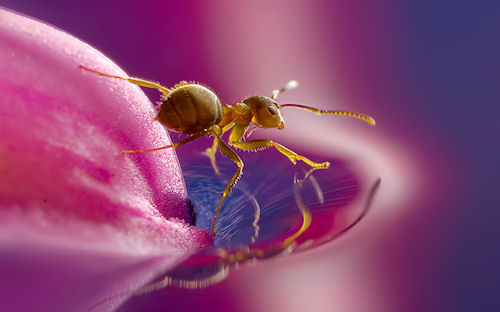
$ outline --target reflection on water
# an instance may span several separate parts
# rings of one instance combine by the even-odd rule
[[[244,158],[245,164],[243,176],[228,196],[222,207],[215,226],[216,234],[213,247],[201,250],[151,284],[131,292],[109,297],[106,300],[122,296],[138,295],[169,286],[184,288],[196,288],[205,287],[224,279],[232,268],[237,268],[240,264],[262,260],[276,256],[309,249],[329,241],[338,237],[358,223],[367,212],[380,181],[363,181],[349,166],[349,162],[312,155],[311,159],[328,161],[333,165],[328,169],[315,171],[308,175],[309,167],[301,163],[294,165],[277,153],[256,153]],[[227,183],[237,168],[232,161],[219,157],[218,162],[220,174],[216,175],[207,158],[200,153],[181,158],[188,193],[195,215],[195,225],[210,231],[214,214]]]
[[[232,268],[246,262],[252,262],[296,251],[309,249],[336,238],[359,222],[368,210],[369,205],[379,181],[361,181],[349,167],[347,163],[340,160],[311,157],[323,161],[330,161],[333,165],[328,169],[314,171],[310,176],[306,174],[310,167],[301,163],[294,166],[279,154],[259,153],[245,158],[244,176],[233,189],[223,205],[215,226],[216,234],[213,248],[205,249],[194,255],[173,270],[167,272],[168,278],[158,283],[163,286],[183,283],[189,287],[202,287],[217,281]],[[196,214],[196,225],[210,232],[213,217],[223,190],[236,169],[234,163],[223,158],[218,159],[220,174],[215,174],[206,157],[199,155],[184,159],[183,163],[185,179],[190,200]],[[311,225],[305,224],[305,218],[311,214]]]
[[[215,227],[217,235],[214,240],[214,246],[227,249],[256,245],[261,246],[283,241],[300,227],[303,218],[296,201],[294,182],[296,177],[303,178],[309,168],[301,163],[292,165],[284,158],[279,155],[264,155],[260,153],[246,160],[243,177],[233,189],[222,208]],[[360,215],[363,209],[362,205],[355,206],[351,205],[362,192],[363,185],[344,161],[328,159],[332,162],[331,168],[324,170],[316,170],[300,187],[300,196],[303,203],[312,214],[312,223],[308,230],[297,240],[300,243],[310,239],[317,240],[341,231]],[[212,219],[223,190],[228,180],[235,171],[234,163],[220,158],[218,162],[222,175],[215,175],[207,161],[201,156],[190,159],[183,167],[188,168],[184,173],[189,196],[196,213],[196,226],[210,230]],[[260,212],[258,236],[256,238],[254,222],[257,208]]]

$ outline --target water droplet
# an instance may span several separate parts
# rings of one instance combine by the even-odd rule
[[[370,181],[361,178],[361,174],[350,167],[349,161],[338,159],[329,159],[319,155],[306,155],[314,160],[329,161],[332,165],[328,169],[311,172],[309,167],[300,162],[296,165],[291,165],[280,153],[257,153],[248,155],[243,158],[245,164],[243,176],[228,196],[221,210],[216,223],[216,234],[213,247],[200,250],[152,283],[133,291],[110,296],[95,305],[96,307],[107,301],[119,297],[143,294],[169,286],[184,288],[202,288],[218,282],[226,277],[231,269],[236,269],[242,264],[252,263],[285,254],[307,250],[333,240],[351,229],[363,219],[367,212],[381,179]],[[194,210],[196,226],[211,231],[212,220],[223,190],[236,169],[235,163],[223,157],[216,158],[221,174],[215,174],[208,158],[201,153],[181,153],[181,160],[191,205]]]
[[[260,153],[244,157],[245,166],[243,176],[228,196],[218,216],[215,228],[216,234],[213,248],[202,250],[185,261],[177,268],[167,273],[173,280],[184,281],[199,281],[192,284],[194,288],[214,282],[224,272],[243,263],[253,262],[296,251],[301,251],[316,247],[340,236],[359,222],[367,212],[371,198],[379,182],[373,181],[362,181],[346,161],[338,159],[324,159],[320,156],[311,156],[311,158],[332,163],[329,169],[308,173],[309,167],[302,163],[292,165],[278,153]],[[196,213],[196,226],[210,231],[213,217],[223,190],[236,169],[235,163],[219,156],[216,160],[221,173],[216,175],[207,158],[201,155],[193,155],[188,158],[184,157],[182,163],[189,197]],[[304,211],[311,215],[311,223],[304,232],[306,215]]]

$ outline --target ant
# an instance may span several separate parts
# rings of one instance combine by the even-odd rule
[[[218,96],[210,89],[198,83],[182,81],[170,89],[155,82],[133,77],[123,77],[102,73],[81,65],[80,68],[101,76],[119,79],[144,87],[158,89],[162,94],[162,98],[158,113],[155,119],[170,130],[178,133],[191,134],[191,136],[171,145],[145,150],[123,151],[122,154],[143,153],[178,147],[206,135],[214,137],[212,147],[205,151],[216,173],[219,173],[215,161],[215,154],[218,148],[239,167],[228,183],[224,190],[213,219],[211,228],[213,236],[215,236],[215,223],[225,198],[241,176],[244,164],[241,159],[230,146],[245,150],[258,150],[272,146],[285,156],[295,165],[298,159],[310,166],[312,170],[329,168],[329,162],[316,163],[271,140],[260,140],[242,141],[249,126],[264,128],[271,128],[284,129],[284,121],[279,110],[284,107],[294,107],[304,109],[319,114],[330,114],[351,116],[362,120],[374,126],[376,121],[368,116],[352,112],[323,110],[307,106],[295,104],[285,104],[279,105],[276,101],[279,94],[299,86],[295,80],[290,81],[285,87],[273,91],[271,97],[263,96],[252,96],[232,105],[222,104]],[[222,139],[222,135],[231,129],[227,144]]]

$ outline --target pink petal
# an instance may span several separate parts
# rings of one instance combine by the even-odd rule
[[[117,66],[96,50],[65,33],[41,23],[0,9],[0,171],[0,257],[1,293],[0,310],[5,311],[80,311],[86,309],[110,293],[136,288],[161,271],[173,266],[195,250],[212,244],[209,233],[189,225],[189,214],[186,205],[186,193],[178,161],[173,150],[130,156],[121,155],[122,150],[167,145],[171,143],[163,127],[152,120],[155,114],[152,105],[139,88],[127,82],[96,76],[77,67],[81,64],[110,74],[125,75]]]

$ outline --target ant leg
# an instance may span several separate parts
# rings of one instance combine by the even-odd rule
[[[287,156],[292,163],[295,164],[297,160],[301,160],[310,166],[315,169],[325,169],[329,167],[329,162],[316,163],[303,156],[299,155],[293,151],[287,148],[280,144],[270,140],[255,140],[251,141],[242,141],[230,142],[231,145],[237,148],[248,150],[254,150],[272,146],[276,148],[280,152],[284,155]]]
[[[296,239],[306,231],[310,227],[312,217],[311,213],[304,204],[302,198],[301,193],[301,189],[304,182],[311,176],[307,173],[303,180],[298,180],[295,175],[294,188],[294,197],[298,207],[302,215],[302,224],[300,228],[293,234],[283,241],[282,248],[286,248],[294,244]],[[310,169],[313,170],[315,169]]]
[[[217,152],[218,145],[217,141],[218,142],[216,138],[214,138],[213,144],[211,148],[207,148],[204,154],[209,157],[212,166],[214,170],[217,175],[221,173],[216,163],[215,153]],[[229,123],[229,124],[223,127],[222,130],[221,134],[225,133],[227,131],[232,127],[233,127],[234,123]]]
[[[206,288],[221,281],[227,277],[229,273],[229,266],[222,266],[219,270],[210,276],[197,280],[185,280],[173,278],[166,276],[160,281],[146,285],[135,290],[118,293],[107,297],[90,307],[87,311],[92,311],[107,302],[114,299],[123,298],[131,296],[137,296],[142,295],[158,290],[171,286],[183,289],[195,289]]]
[[[143,153],[157,151],[169,148],[174,148],[192,141],[198,138],[207,134],[206,132],[202,132],[202,133],[195,134],[187,138],[175,143],[171,145],[151,149],[143,150],[128,150],[122,151],[122,154],[126,154]]]
[[[215,154],[217,150],[218,146],[218,143],[217,138],[214,138],[213,144],[211,148],[207,148],[205,151],[205,155],[209,157],[211,164],[216,174],[219,175],[220,173],[220,171],[216,163]]]
[[[224,191],[214,216],[212,224],[212,231],[214,237],[215,235],[215,226],[216,220],[221,208],[224,201],[230,191],[242,174],[242,170],[244,165],[240,158],[226,143],[222,141],[220,137],[215,137],[220,149],[223,153],[234,161],[238,167],[238,169],[228,183]]]
[[[325,169],[329,167],[329,162],[316,163],[303,156],[299,155],[293,151],[287,148],[280,144],[270,140],[262,140],[240,141],[244,134],[244,128],[240,126],[235,126],[231,132],[229,139],[229,144],[237,148],[247,150],[255,150],[264,148],[272,146],[276,148],[280,152],[284,155],[287,156],[292,163],[295,164],[297,160],[301,160],[310,166],[315,169]]]
[[[153,88],[158,90],[163,93],[168,94],[172,91],[171,90],[157,83],[139,78],[133,77],[128,77],[128,78],[102,73],[84,66],[83,65],[79,65],[79,67],[85,70],[101,76],[106,77],[115,78],[125,80],[137,85],[149,88]]]

